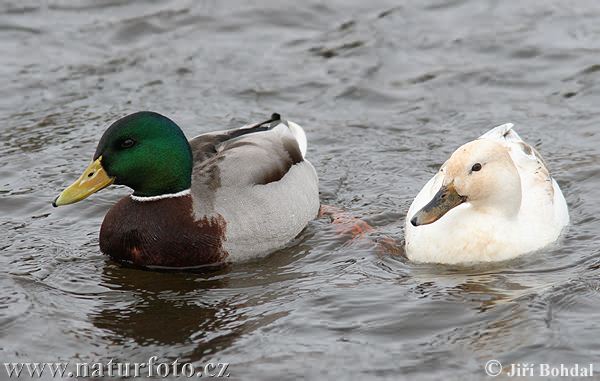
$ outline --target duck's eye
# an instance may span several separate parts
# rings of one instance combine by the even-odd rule
[[[482,166],[480,163],[477,163],[472,166],[471,171],[477,171],[481,170]]]
[[[129,148],[135,145],[135,141],[132,139],[129,138],[124,140],[121,143],[121,148]]]

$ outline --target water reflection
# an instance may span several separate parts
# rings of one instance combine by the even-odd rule
[[[242,336],[287,315],[285,310],[275,312],[256,310],[261,305],[277,297],[280,291],[266,286],[305,277],[305,274],[285,270],[306,247],[300,244],[270,257],[258,272],[252,263],[194,272],[151,271],[128,267],[108,260],[102,271],[101,283],[112,291],[105,296],[99,312],[92,313],[91,320],[96,327],[107,333],[112,343],[110,350],[118,349],[129,348],[144,361],[150,356],[156,355],[156,347],[166,360],[180,359],[185,362],[197,362],[212,358],[214,354],[229,347]],[[255,291],[262,288],[263,292],[257,296]],[[250,292],[255,293],[254,297],[249,296]]]
[[[92,321],[95,326],[109,332],[116,345],[130,346],[132,340],[140,346],[161,346],[179,349],[174,352],[171,348],[165,357],[184,357],[188,360],[199,360],[206,355],[227,347],[239,336],[244,316],[239,310],[242,305],[236,304],[227,298],[221,299],[208,295],[210,290],[227,288],[228,282],[227,277],[219,276],[226,274],[227,270],[204,274],[196,274],[169,272],[158,273],[126,267],[113,263],[106,263],[101,281],[116,293],[107,297],[100,312],[92,316]]]

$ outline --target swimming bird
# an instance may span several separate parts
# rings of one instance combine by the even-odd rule
[[[542,248],[556,241],[569,221],[567,204],[559,186],[552,177],[544,160],[535,148],[523,141],[513,129],[513,123],[508,123],[494,128],[479,138],[458,148],[421,190],[413,201],[406,218],[406,254],[409,259],[419,262],[454,264],[472,262],[486,262],[507,260]]]
[[[154,112],[143,111],[129,115],[113,123],[101,137],[91,163],[79,178],[54,200],[53,206],[75,203],[112,184],[121,184],[133,189],[133,193],[117,202],[106,214],[100,230],[99,245],[102,252],[118,260],[149,267],[194,267],[247,260],[264,256],[282,247],[299,234],[317,214],[319,209],[318,179],[315,169],[305,157],[307,146],[306,135],[300,126],[275,114],[267,121],[233,129],[202,134],[188,141],[179,126],[169,118]]]

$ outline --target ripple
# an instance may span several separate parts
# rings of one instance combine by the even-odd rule
[[[421,4],[349,1],[321,4],[267,2],[263,4],[179,1],[145,2],[84,0],[75,2],[53,1],[40,8],[11,1],[1,5],[3,41],[3,78],[0,132],[0,264],[0,318],[5,352],[23,361],[38,361],[50,353],[64,361],[115,359],[144,362],[154,354],[200,363],[217,358],[231,363],[232,376],[256,379],[337,377],[407,379],[472,378],[489,358],[517,362],[586,361],[600,349],[595,338],[600,270],[599,229],[599,145],[597,20],[600,6],[529,5],[526,9],[508,4],[470,1],[427,1]],[[344,208],[378,229],[363,240],[349,240],[325,219],[315,219],[293,243],[263,260],[194,273],[145,271],[115,264],[98,251],[98,232],[106,211],[130,190],[113,186],[69,208],[52,208],[49,201],[84,168],[105,128],[118,117],[143,109],[152,109],[175,118],[188,136],[241,125],[275,109],[305,127],[309,141],[308,157],[318,170],[322,202]],[[415,194],[455,148],[505,119],[518,121],[519,133],[541,150],[565,193],[571,212],[571,225],[557,245],[512,261],[480,266],[440,266],[410,263],[402,254],[405,214]]]

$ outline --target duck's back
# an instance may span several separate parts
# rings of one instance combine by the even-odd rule
[[[500,143],[506,147],[520,175],[522,191],[522,198],[520,215],[521,223],[525,226],[530,227],[539,240],[546,236],[549,242],[554,241],[559,233],[569,222],[568,208],[560,187],[552,177],[546,162],[537,150],[522,139],[513,128],[512,122],[494,128],[483,135],[478,139],[490,139]]]
[[[304,157],[307,145],[303,129],[294,123],[275,118],[275,120],[236,129],[200,135],[190,141],[194,158],[191,189],[195,219],[217,216],[221,216],[226,222],[224,246],[230,261],[240,261],[271,252],[283,246],[300,233],[309,221],[316,217],[319,208],[318,181],[315,169]]]

